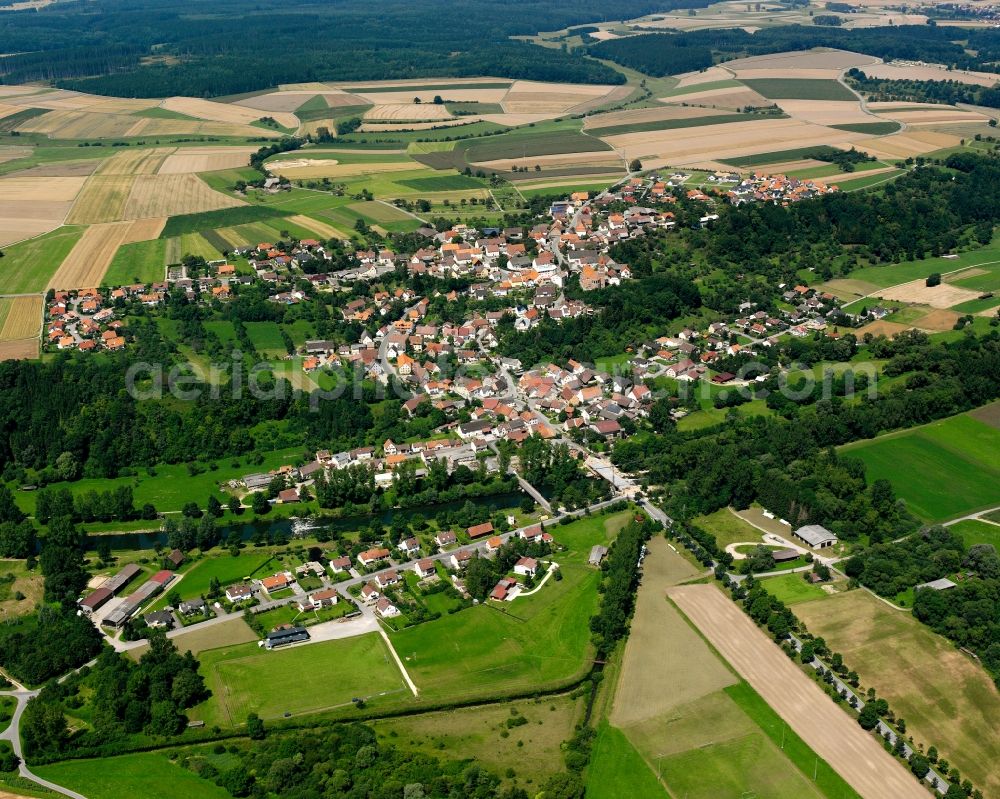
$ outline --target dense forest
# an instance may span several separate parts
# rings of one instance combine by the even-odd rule
[[[195,0],[179,5],[168,0],[99,0],[87,3],[60,3],[29,11],[5,13],[0,20],[0,39],[9,55],[0,66],[0,78],[9,83],[52,79],[67,87],[120,96],[216,96],[248,92],[285,83],[325,80],[403,79],[412,77],[489,75],[559,81],[621,83],[621,74],[583,56],[515,41],[508,37],[608,18],[610,9],[598,0],[555,6],[534,0],[512,0],[501,12],[484,0],[429,0],[418,4],[400,0],[383,0],[375,6],[364,0],[341,0],[336,3],[229,0]],[[704,6],[713,0],[625,0],[614,7],[614,18],[633,17],[678,7]]]
[[[997,72],[996,61],[1000,52],[1000,30],[985,29],[971,33],[963,29],[929,26],[899,26],[853,29],[791,25],[761,29],[751,34],[740,28],[696,31],[672,34],[652,34],[602,42],[588,47],[589,52],[599,58],[605,58],[654,76],[659,76],[703,69],[714,62],[743,57],[822,47],[838,48],[891,59],[917,60],[969,69]],[[968,50],[957,42],[968,38]]]
[[[893,101],[938,103],[947,104],[964,103],[1000,109],[1000,88],[979,86],[956,80],[898,80],[870,77],[860,69],[853,68],[848,71],[846,76],[849,83],[873,102]]]

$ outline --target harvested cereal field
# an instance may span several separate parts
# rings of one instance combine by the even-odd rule
[[[134,184],[124,209],[124,219],[140,219],[148,217],[165,217],[197,213],[246,205],[241,201],[215,191],[195,175],[187,174],[172,175],[139,175],[134,178]]]
[[[623,727],[655,717],[736,682],[735,677],[710,651],[677,610],[666,602],[665,591],[682,580],[697,577],[697,572],[688,562],[671,551],[665,539],[658,537],[649,542],[650,550],[626,649],[610,719],[615,726]],[[664,672],[675,674],[680,670],[686,672],[689,679],[673,681],[674,691],[659,690]]]
[[[256,149],[252,147],[206,147],[202,148],[184,148],[167,157],[160,166],[157,174],[164,175],[198,173],[242,167],[248,165],[250,156]]]
[[[661,102],[683,102],[704,107],[731,109],[737,110],[748,106],[761,107],[769,105],[770,101],[751,89],[739,86],[709,89],[661,98]]]
[[[312,232],[322,239],[348,239],[349,236],[333,227],[314,218],[303,215],[295,215],[288,217],[288,221],[292,223],[300,226]]]
[[[87,229],[52,277],[48,287],[59,290],[79,289],[98,286],[118,249],[129,237],[132,222],[114,222],[92,225]]]
[[[85,177],[46,177],[21,175],[0,178],[0,247],[53,230],[63,223],[73,206],[73,202],[86,182]]]
[[[514,114],[551,114],[556,115],[568,112],[575,108],[606,96],[619,87],[600,85],[562,84],[528,81],[517,81],[511,87],[501,102],[506,112]]]
[[[39,339],[36,337],[33,338],[8,341],[0,341],[0,361],[5,360],[22,360],[38,358],[40,347]]]
[[[0,298],[0,316],[3,320],[0,330],[0,340],[8,342],[37,337],[40,331],[42,316],[43,299],[40,295],[9,298]]]
[[[120,151],[100,165],[95,174],[102,175],[144,175],[155,174],[167,157],[173,152],[175,148],[155,148],[153,149],[129,149]]]
[[[911,304],[927,305],[936,309],[946,309],[963,302],[977,299],[980,293],[966,288],[945,282],[933,287],[928,287],[925,280],[920,279],[881,290],[875,295],[884,299],[895,300]]]
[[[945,133],[923,130],[911,130],[893,136],[856,141],[856,147],[878,157],[884,157],[892,159],[903,158],[924,154],[939,149],[957,146],[961,140],[959,136]]]
[[[423,103],[417,104],[412,102],[408,104],[383,104],[375,105],[366,111],[363,118],[367,121],[401,122],[414,121],[430,121],[451,119],[451,115],[443,104]]]
[[[998,80],[997,74],[961,70],[956,68],[952,70],[928,64],[905,64],[889,62],[891,63],[873,64],[863,68],[863,72],[869,77],[894,80],[915,80],[954,81],[981,86],[993,86]]]
[[[829,128],[791,119],[761,119],[705,127],[633,133],[607,137],[606,141],[627,158],[655,159],[655,164],[681,165],[770,152],[781,149],[796,149],[864,138],[861,134],[833,131]]]
[[[225,123],[250,125],[264,116],[270,116],[280,125],[290,128],[298,128],[299,120],[294,114],[276,111],[265,114],[257,110],[240,106],[187,97],[171,97],[162,101],[160,107],[199,119]]]
[[[780,108],[791,117],[821,125],[839,125],[844,124],[880,122],[879,118],[863,111],[858,100],[807,100],[783,99],[776,102]]]
[[[818,755],[828,763],[865,799],[927,799],[927,794],[914,777],[847,713],[832,702],[820,688],[794,665],[784,653],[728,598],[713,585],[703,584],[670,588],[668,595],[717,650],[756,691]]]
[[[70,224],[91,224],[124,220],[124,210],[134,183],[137,177],[133,175],[95,175],[88,179],[72,207],[66,221]]]

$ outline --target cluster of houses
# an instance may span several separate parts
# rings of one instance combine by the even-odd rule
[[[174,578],[174,572],[166,569],[160,570],[136,588],[133,592],[116,603],[114,601],[133,580],[141,574],[141,568],[135,564],[127,564],[121,570],[79,601],[80,610],[87,615],[97,618],[101,625],[114,629],[121,629],[147,601],[159,595]]]
[[[59,350],[77,350],[85,352],[104,350],[113,352],[126,347],[125,324],[116,318],[114,308],[109,305],[105,296],[96,288],[71,291],[56,291],[46,308],[46,338],[48,345],[54,346]],[[144,291],[146,287],[138,287]]]

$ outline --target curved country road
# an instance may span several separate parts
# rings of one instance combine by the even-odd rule
[[[15,753],[20,760],[19,771],[20,776],[30,780],[50,790],[73,799],[88,799],[85,796],[59,785],[46,780],[32,773],[25,763],[20,738],[20,720],[29,700],[37,696],[38,691],[29,690],[7,677],[15,686],[15,691],[0,691],[0,696],[13,696],[17,701],[17,706],[7,729],[0,733],[0,740],[6,740],[10,742]]]

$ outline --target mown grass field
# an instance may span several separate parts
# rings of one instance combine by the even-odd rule
[[[43,292],[63,261],[86,229],[81,226],[64,226],[51,232],[3,249],[5,254],[0,264],[0,293],[16,294],[20,293]]]
[[[920,427],[845,446],[840,450],[846,455],[858,458],[866,464],[868,483],[880,478],[888,479],[912,512],[925,521],[940,521],[1000,503],[1000,431],[965,413]]]
[[[124,245],[119,248],[103,278],[102,283],[109,286],[119,286],[132,283],[149,283],[163,280],[165,275],[167,241],[162,239],[139,242]]]
[[[281,329],[277,322],[248,322],[245,326],[249,337],[254,346],[260,354],[286,354],[286,348],[281,335]]]
[[[269,554],[251,551],[243,552],[236,557],[227,553],[202,559],[191,565],[184,574],[183,578],[170,588],[179,592],[183,599],[195,598],[207,593],[213,579],[217,579],[223,589],[252,575],[256,577],[268,576],[278,569],[268,571],[267,566],[272,559]]]
[[[1000,694],[983,668],[906,612],[893,610],[866,591],[856,590],[796,606],[795,613],[814,635],[822,635],[833,650],[841,652],[846,663],[860,675],[863,690],[872,685],[907,724],[907,731],[916,740],[935,745],[944,756],[989,797],[1000,794],[1000,773],[993,766],[1000,754],[1000,742],[995,734],[995,723],[1000,714]]]
[[[249,712],[254,712],[266,719],[320,711],[350,704],[353,698],[364,698],[370,703],[378,702],[380,694],[411,696],[382,638],[375,632],[358,637],[300,645],[274,651],[263,650],[253,643],[211,650],[200,654],[201,671],[214,695],[188,712],[189,717],[229,727],[243,725]]]
[[[72,789],[92,799],[175,799],[182,796],[186,799],[227,799],[230,795],[227,791],[172,762],[163,754],[144,753],[92,760],[73,760],[32,768],[39,776]]]
[[[587,773],[587,796],[593,799],[617,799],[630,796],[645,799],[670,798],[665,788],[622,731],[605,722],[598,728]]]
[[[585,699],[563,695],[414,715],[377,721],[372,724],[383,744],[439,756],[443,751],[474,759],[477,763],[503,777],[508,768],[512,768],[520,782],[538,785],[563,767],[561,744],[573,735],[575,723],[583,716]],[[515,712],[529,723],[510,729],[507,737],[501,734],[508,731],[507,722]]]

